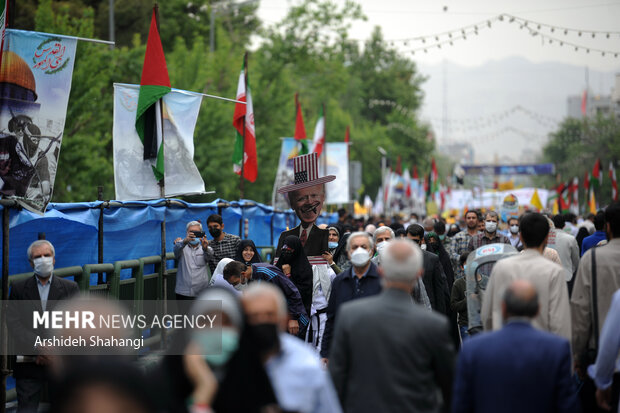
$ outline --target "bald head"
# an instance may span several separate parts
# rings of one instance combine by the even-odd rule
[[[508,288],[504,294],[502,307],[504,320],[513,317],[522,317],[533,318],[538,314],[539,308],[538,295],[536,290],[532,283],[526,280],[515,280]]]
[[[386,281],[402,283],[406,283],[413,287],[417,279],[421,273],[423,262],[423,257],[420,248],[408,239],[394,239],[388,243],[386,247],[381,252],[381,269]]]

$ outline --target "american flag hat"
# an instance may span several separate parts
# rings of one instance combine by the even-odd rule
[[[318,158],[317,153],[312,153],[310,154],[298,156],[293,158],[294,170],[294,184],[284,186],[278,189],[277,193],[286,193],[333,181],[336,177],[333,175],[319,177]]]

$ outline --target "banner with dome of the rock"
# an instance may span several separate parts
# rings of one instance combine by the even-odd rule
[[[0,67],[0,197],[16,199],[21,205],[30,210],[42,213],[51,199],[65,123],[67,106],[70,92],[77,40],[70,37],[26,31],[7,29]]]

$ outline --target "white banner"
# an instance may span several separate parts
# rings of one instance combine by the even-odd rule
[[[152,170],[151,161],[143,159],[143,145],[135,129],[136,109],[140,85],[114,84],[114,123],[113,132],[115,191],[117,200],[133,200],[156,199],[161,197],[160,189]],[[164,167],[165,197],[182,195],[204,193],[205,187],[201,175],[193,161],[194,153],[193,135],[202,99],[202,95],[196,93],[174,89],[163,98],[164,137]]]
[[[322,156],[319,161],[319,165],[323,167],[324,157],[326,157],[325,173],[321,175],[335,175],[337,179],[326,184],[326,190],[327,194],[326,201],[327,204],[345,204],[349,202],[349,166],[347,150],[348,146],[345,142],[329,142],[325,144]]]

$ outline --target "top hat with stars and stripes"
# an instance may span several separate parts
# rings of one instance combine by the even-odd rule
[[[277,193],[286,193],[333,181],[336,177],[333,175],[319,177],[318,158],[317,153],[312,153],[310,154],[298,156],[293,158],[294,168],[294,184],[284,186],[278,189]]]

